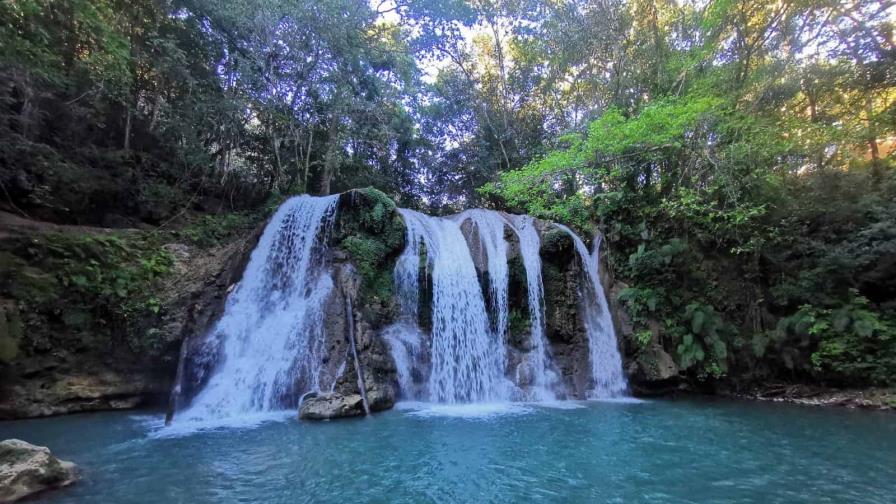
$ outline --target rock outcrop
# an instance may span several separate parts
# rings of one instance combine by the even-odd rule
[[[201,330],[220,314],[228,288],[241,277],[243,265],[257,238],[252,232],[240,234],[218,245],[206,247],[177,242],[147,246],[148,251],[162,249],[170,261],[169,270],[153,287],[150,305],[137,305],[127,308],[132,311],[126,328],[103,311],[110,302],[122,304],[131,300],[130,292],[122,299],[103,300],[105,282],[116,281],[104,263],[97,264],[94,277],[80,270],[90,268],[91,253],[101,258],[107,249],[124,250],[123,258],[131,254],[131,243],[146,239],[143,230],[119,230],[43,223],[1,214],[0,223],[0,301],[0,347],[14,350],[0,354],[0,419],[27,418],[94,410],[127,409],[150,404],[164,404],[172,387],[181,341],[188,335]],[[121,274],[131,274],[122,265]]]
[[[0,442],[0,503],[10,503],[51,489],[63,487],[74,483],[77,479],[76,467],[73,463],[59,460],[51,454],[49,448],[37,446],[17,439],[11,439]]]
[[[301,419],[314,420],[327,420],[339,418],[362,416],[364,412],[361,394],[351,394],[345,395],[337,393],[316,394],[312,393],[306,396],[299,409],[299,416]]]
[[[566,384],[568,397],[584,397],[590,385],[591,370],[589,360],[587,331],[580,313],[579,295],[580,282],[584,281],[584,276],[571,238],[564,232],[546,224],[541,227],[541,250],[546,322],[546,334],[550,344],[555,363],[559,369],[562,382]]]

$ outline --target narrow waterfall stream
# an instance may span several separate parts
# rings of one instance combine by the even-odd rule
[[[627,383],[622,368],[622,362],[615,331],[607,300],[599,278],[598,269],[600,238],[595,239],[593,252],[589,253],[588,249],[580,237],[567,227],[561,224],[553,225],[567,233],[573,241],[587,279],[583,284],[583,293],[579,296],[583,307],[583,315],[589,342],[589,355],[592,372],[593,388],[590,394],[592,398],[610,398],[623,395],[627,389]]]
[[[508,302],[509,274],[507,259],[508,253],[508,245],[504,235],[505,226],[509,224],[499,212],[480,209],[471,209],[458,214],[454,219],[461,224],[468,219],[473,223],[476,229],[481,250],[476,252],[484,254],[487,266],[491,311],[494,315],[494,332],[502,341],[507,337],[509,307]]]
[[[325,246],[334,222],[338,195],[324,197],[298,196],[283,203],[270,221],[251,256],[242,278],[228,298],[223,316],[212,329],[212,337],[220,341],[222,360],[204,388],[193,400],[189,408],[176,416],[175,420],[204,420],[233,417],[255,412],[262,412],[293,408],[301,392],[329,388],[331,384],[320,384],[324,347],[322,320],[324,302],[333,288],[333,281],[325,266]]]
[[[541,242],[532,217],[525,215],[513,216],[515,229],[520,242],[520,252],[526,273],[528,302],[532,347],[529,364],[533,377],[529,400],[551,400],[556,398],[557,376],[553,369],[548,348],[545,331],[542,268],[540,254]]]

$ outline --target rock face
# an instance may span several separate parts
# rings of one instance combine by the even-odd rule
[[[74,483],[77,479],[76,467],[73,463],[59,460],[51,454],[48,448],[33,445],[17,439],[11,439],[0,442],[0,503],[10,503],[46,490],[63,487]]]
[[[354,417],[364,415],[362,398],[360,394],[351,394],[345,395],[337,393],[329,393],[325,394],[309,394],[301,404],[299,412],[300,419],[315,420],[328,420],[336,418]]]
[[[554,361],[562,376],[562,381],[570,388],[566,391],[568,397],[584,397],[589,387],[591,369],[589,361],[587,332],[580,314],[579,295],[580,284],[583,280],[583,274],[571,238],[561,230],[542,226],[542,247],[541,251],[546,321],[546,334],[553,352]]]
[[[141,313],[131,328],[118,327],[92,313],[75,310],[58,298],[65,282],[72,283],[65,270],[47,258],[45,249],[77,258],[80,250],[98,243],[114,247],[126,237],[141,238],[143,232],[135,230],[113,232],[103,228],[54,225],[4,215],[0,218],[0,292],[0,351],[4,340],[14,339],[18,348],[12,357],[0,354],[0,419],[27,418],[94,410],[125,409],[151,404],[165,404],[174,378],[181,341],[188,335],[201,330],[220,314],[228,288],[239,279],[246,259],[257,237],[250,231],[234,237],[226,243],[206,248],[180,243],[171,243],[160,246],[172,257],[171,271],[152,292],[161,309]],[[36,309],[34,299],[43,297],[51,310]],[[101,298],[96,298],[94,304],[102,305]]]
[[[15,303],[17,292],[0,271],[0,419],[44,416],[90,410],[133,408],[150,403],[163,404],[167,397],[173,410],[184,408],[209,379],[220,358],[220,342],[207,331],[222,313],[227,296],[241,277],[249,257],[263,230],[264,224],[208,249],[176,242],[161,246],[173,259],[173,272],[156,294],[164,308],[134,334],[96,336],[88,331],[74,332],[66,326],[66,312],[37,317]],[[325,306],[324,323],[326,336],[322,389],[332,391],[343,399],[360,394],[356,366],[347,342],[350,329],[354,334],[365,390],[372,412],[392,408],[398,392],[397,371],[383,332],[399,318],[392,276],[396,261],[405,247],[405,226],[393,202],[381,192],[364,188],[340,195],[336,223],[329,239],[328,258],[335,287]],[[566,390],[559,391],[560,398],[582,397],[590,386],[587,333],[579,313],[579,293],[582,271],[571,239],[548,222],[536,221],[541,236],[546,335],[553,360]],[[530,335],[526,278],[516,235],[507,227],[509,284],[508,365],[524,384],[531,382],[532,370],[522,363],[533,347]],[[616,301],[617,290],[609,296],[616,319],[618,334],[626,349],[627,370],[634,385],[673,382],[678,375],[673,360],[662,348],[660,333],[647,349],[634,348],[631,327]],[[107,229],[52,225],[49,229],[31,229],[29,222],[0,226],[0,266],[15,253],[27,249],[27,241],[40,233],[105,236]],[[421,266],[419,323],[424,332],[431,329],[432,276]],[[485,297],[489,295],[487,264],[474,229],[468,223],[463,230],[472,250]],[[158,342],[157,357],[150,359],[122,342],[128,338],[140,340],[148,330]],[[46,275],[25,263],[14,263],[38,287]],[[425,387],[427,363],[414,371],[414,383]],[[27,343],[12,359],[6,341],[11,339]],[[291,397],[289,407],[298,407],[298,397]],[[427,359],[425,347],[420,358]]]
[[[649,320],[650,340],[645,343],[638,341],[631,320],[619,298],[622,291],[629,286],[621,282],[611,282],[608,275],[604,275],[603,281],[607,286],[608,298],[612,311],[617,333],[624,350],[625,369],[631,390],[635,395],[644,396],[661,395],[675,390],[680,385],[679,369],[672,356],[667,353],[662,344],[662,326],[657,320]]]

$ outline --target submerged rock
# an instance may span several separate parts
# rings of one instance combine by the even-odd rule
[[[323,394],[309,394],[302,403],[300,407],[299,416],[302,419],[315,420],[327,420],[335,418],[341,418],[358,416],[362,416],[364,412],[362,398],[360,394],[352,394],[344,395],[336,393],[327,393]]]
[[[73,463],[59,460],[51,454],[48,448],[34,445],[18,439],[11,439],[0,442],[0,503],[10,503],[46,490],[63,487],[74,483],[77,479],[76,467]]]

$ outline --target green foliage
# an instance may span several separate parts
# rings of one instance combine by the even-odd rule
[[[633,288],[629,287],[622,290],[619,294],[618,299],[625,304],[626,311],[633,321],[644,322],[657,310],[657,304],[659,300],[659,295],[656,290],[649,288]]]
[[[159,281],[170,273],[173,265],[173,257],[154,240],[136,236],[108,234],[48,234],[20,242],[9,252],[3,252],[4,261],[15,265],[0,277],[3,295],[12,298],[37,326],[24,333],[14,331],[20,349],[28,351],[53,345],[52,340],[58,336],[52,332],[57,322],[65,332],[81,336],[86,345],[109,345],[117,335],[126,334],[128,343],[135,350],[144,350],[146,342],[141,340],[137,327],[147,315],[159,313],[164,308],[153,292]],[[7,327],[21,328],[21,320],[12,312],[13,319],[7,313]]]
[[[648,329],[644,329],[634,333],[634,337],[637,347],[641,350],[647,349],[653,339],[653,333]]]
[[[691,303],[686,308],[683,314],[683,321],[686,327],[677,327],[680,338],[677,348],[678,362],[681,369],[687,369],[697,365],[701,376],[712,376],[717,378],[725,374],[728,370],[728,342],[738,333],[731,325],[726,323],[718,312],[711,306],[699,303]]]
[[[350,192],[345,195],[338,215],[336,239],[338,246],[349,254],[362,277],[361,294],[365,302],[387,302],[392,299],[393,289],[392,273],[394,262],[404,243],[404,225],[394,203],[387,195],[373,188],[367,188]]]
[[[382,242],[374,238],[363,238],[356,236],[349,236],[342,241],[340,246],[350,254],[355,263],[358,267],[366,283],[375,284],[379,273],[379,265],[385,258],[388,250]]]
[[[193,243],[201,247],[210,247],[216,245],[242,231],[254,228],[261,220],[261,215],[257,213],[235,212],[205,215],[177,232],[187,238]]]
[[[870,309],[868,299],[857,295],[850,303],[835,309],[820,310],[810,306],[800,307],[793,330],[805,332],[818,341],[817,350],[810,356],[815,369],[834,379],[853,384],[887,384],[896,381],[896,324]]]

